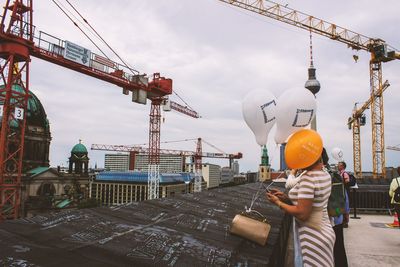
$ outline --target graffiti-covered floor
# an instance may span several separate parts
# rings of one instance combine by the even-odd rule
[[[194,194],[179,195],[173,198],[148,201],[120,206],[66,211],[38,216],[32,218],[0,223],[0,266],[277,266],[280,262],[285,244],[285,235],[289,221],[279,209],[266,201],[262,189],[252,208],[267,216],[272,226],[267,245],[263,247],[230,234],[229,229],[232,218],[249,206],[260,184],[249,184],[240,186],[216,189]]]

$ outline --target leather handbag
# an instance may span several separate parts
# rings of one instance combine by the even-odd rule
[[[231,233],[239,236],[263,246],[266,244],[267,240],[271,227],[267,220],[265,216],[254,210],[249,211],[251,212],[242,212],[241,214],[237,214],[232,221],[230,231]]]

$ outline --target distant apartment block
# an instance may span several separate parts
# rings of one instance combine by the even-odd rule
[[[220,184],[227,184],[233,182],[234,176],[234,172],[231,168],[227,167],[222,167],[221,170],[221,175]]]
[[[159,169],[161,173],[179,173],[183,171],[184,165],[184,157],[182,156],[173,155],[161,154],[160,157],[160,169]],[[137,154],[135,160],[135,169],[139,171],[147,171],[148,169],[148,155],[146,154]]]
[[[212,188],[217,187],[220,185],[221,173],[221,167],[218,165],[207,163],[203,164],[202,165],[202,175],[204,180],[207,184],[207,188]],[[194,165],[192,164],[186,164],[185,167],[186,165],[185,171],[188,172],[194,172]]]
[[[129,155],[127,154],[105,154],[105,162],[104,166],[106,170],[113,171],[127,171],[129,168]]]
[[[125,154],[120,153],[118,154],[105,154],[105,169],[111,171],[129,171],[131,165],[135,167],[130,170],[147,171],[148,169],[148,154],[136,154],[135,157],[134,163],[130,164],[130,154]],[[160,172],[165,173],[178,173],[183,171],[184,161],[184,157],[180,156],[172,155],[160,155]]]
[[[236,160],[235,160],[232,165],[232,168],[234,175],[238,175],[240,173],[239,166],[239,162]]]

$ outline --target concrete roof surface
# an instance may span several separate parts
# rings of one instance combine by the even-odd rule
[[[260,184],[258,183],[211,190],[195,194],[179,195],[175,197],[129,204],[121,206],[67,211],[0,223],[0,266],[11,266],[181,266],[277,266],[284,253],[282,243],[285,248],[283,233],[287,230],[289,220],[278,207],[270,204],[265,200],[263,188],[253,208],[267,216],[272,226],[267,245],[263,247],[230,234],[229,229],[233,217],[249,205]]]
[[[394,220],[393,216],[385,215],[373,215],[359,214],[360,219],[352,219],[353,215],[350,216],[349,228],[344,228],[344,239],[349,266],[354,267],[374,267],[378,266],[383,267],[396,266],[400,266],[400,228],[392,228],[387,226],[395,221]]]

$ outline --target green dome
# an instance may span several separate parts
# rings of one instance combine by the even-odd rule
[[[49,130],[49,122],[47,118],[47,116],[43,107],[40,101],[32,91],[29,91],[29,96],[27,106],[27,119],[29,125],[34,126],[42,127],[46,129],[47,130]],[[16,97],[18,93],[19,93],[23,92],[23,88],[19,84],[15,84],[13,85],[12,86],[12,93],[13,97],[11,100],[12,103],[16,102],[15,101],[14,97]],[[15,127],[18,125],[13,121],[12,120],[10,126]],[[4,89],[4,85],[0,85],[0,89]],[[4,103],[0,101],[0,105]],[[3,95],[4,97],[4,92]]]
[[[80,144],[77,144],[72,148],[71,153],[86,153],[88,152],[86,148],[83,144],[79,143]]]

